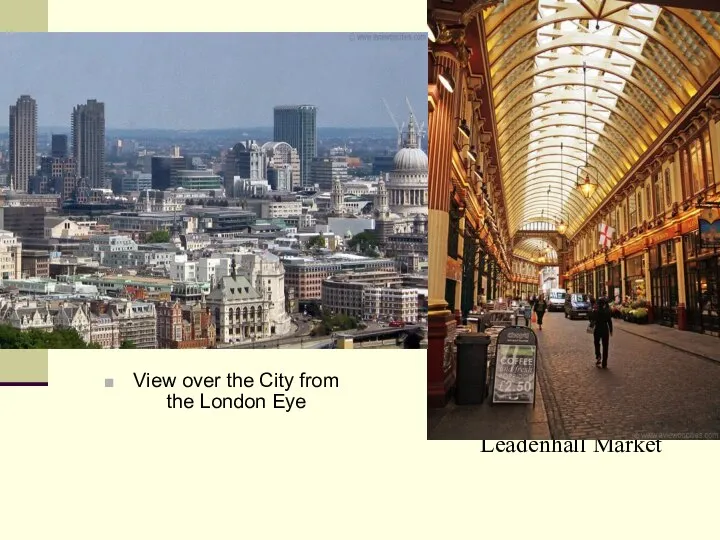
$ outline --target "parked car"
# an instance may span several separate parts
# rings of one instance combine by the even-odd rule
[[[396,321],[394,320],[389,323],[389,327],[394,328],[401,328],[405,326],[405,323],[401,321]]]
[[[591,309],[591,305],[589,295],[585,294],[573,293],[575,294],[567,294],[565,300],[565,318],[569,318],[573,320],[577,318],[587,318]]]
[[[566,300],[567,294],[565,289],[555,288],[551,288],[547,296],[548,304],[547,311],[563,311]]]

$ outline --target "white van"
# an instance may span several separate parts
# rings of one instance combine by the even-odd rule
[[[548,294],[548,311],[564,311],[565,299],[567,293],[565,289],[555,288],[551,288]]]

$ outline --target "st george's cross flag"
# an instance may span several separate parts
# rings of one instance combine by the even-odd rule
[[[599,225],[600,236],[599,234],[599,244],[603,246],[608,248],[611,246],[611,242],[615,229],[603,223]]]

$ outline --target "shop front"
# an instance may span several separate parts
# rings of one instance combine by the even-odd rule
[[[652,310],[655,321],[662,325],[672,327],[677,324],[678,293],[678,285],[676,261],[676,252],[672,240],[667,240],[649,250],[649,259],[650,263]]]
[[[606,296],[605,288],[606,290],[605,270],[605,266],[600,266],[594,270],[594,292],[592,293],[594,298],[598,298],[602,296]]]
[[[581,293],[587,293],[587,272],[584,271],[580,273],[579,278],[579,288],[578,292]]]
[[[626,295],[631,302],[635,302],[646,299],[646,285],[644,276],[643,259],[643,255],[641,254],[626,259],[626,270],[625,287]]]
[[[697,230],[683,236],[683,249],[686,273],[687,316],[688,330],[720,336],[720,292],[718,288],[720,283],[720,258],[716,248],[702,248]]]

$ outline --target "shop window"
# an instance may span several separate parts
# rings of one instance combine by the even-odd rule
[[[627,232],[629,229],[629,208],[628,201],[625,201],[623,205],[622,213],[623,227],[623,232]]]
[[[637,214],[636,199],[633,193],[628,198],[627,205],[628,203],[629,229],[636,227],[637,223]]]
[[[663,260],[663,264],[671,264],[676,262],[676,252],[674,244],[672,240],[665,242],[667,253],[667,258]]]
[[[696,138],[690,144],[690,158],[693,194],[699,192],[705,188],[705,177],[704,179],[705,171],[703,165],[701,144],[700,140]]]
[[[659,172],[654,175],[653,186],[654,184],[654,213],[656,217],[663,213],[663,205],[664,201],[663,194],[663,187],[660,174]]]
[[[698,238],[696,233],[692,233],[683,237],[683,250],[685,259],[692,259],[698,257]]]
[[[683,199],[690,197],[692,193],[690,168],[689,161],[690,161],[689,154],[687,149],[683,149],[681,152],[682,185],[683,191]]]

